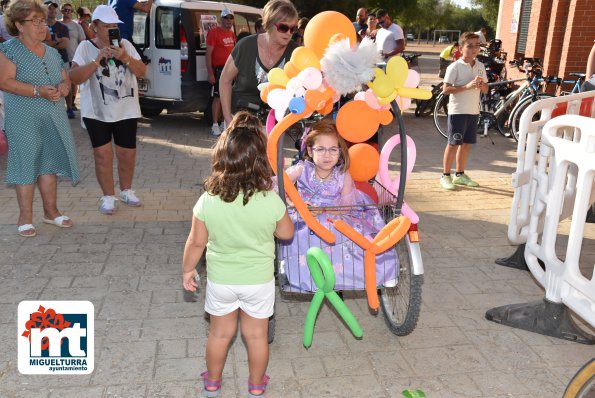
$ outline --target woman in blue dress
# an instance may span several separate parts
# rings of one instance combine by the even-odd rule
[[[21,236],[32,237],[37,234],[33,223],[33,202],[35,186],[39,188],[43,205],[43,221],[58,227],[72,227],[72,221],[57,209],[57,175],[68,177],[74,184],[80,180],[73,139],[65,111],[64,98],[70,90],[70,81],[61,58],[57,51],[43,43],[48,31],[46,23],[46,9],[39,0],[12,1],[4,16],[7,31],[17,37],[0,44],[0,90],[5,91],[5,130],[9,147],[5,183],[15,187],[19,207],[18,232]]]

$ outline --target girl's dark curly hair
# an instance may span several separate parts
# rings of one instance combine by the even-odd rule
[[[225,202],[229,203],[234,201],[241,191],[243,194],[243,204],[246,205],[253,194],[262,191],[268,191],[272,189],[272,171],[268,162],[266,153],[267,139],[262,130],[262,126],[258,118],[247,112],[243,111],[236,114],[228,127],[219,138],[214,148],[212,159],[212,173],[205,179],[204,189],[212,195],[217,195]]]

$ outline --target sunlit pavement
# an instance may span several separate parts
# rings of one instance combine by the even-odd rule
[[[59,184],[59,208],[76,223],[72,229],[60,229],[42,223],[41,201],[36,193],[34,221],[39,235],[28,240],[15,234],[18,210],[14,190],[3,187],[0,191],[0,308],[3,315],[0,325],[0,397],[197,397],[202,385],[198,374],[205,369],[204,350],[208,327],[201,302],[185,302],[180,279],[182,250],[190,224],[191,211],[210,163],[210,149],[215,141],[198,115],[165,115],[141,121],[134,188],[144,204],[138,209],[120,204],[114,216],[100,215],[97,209],[100,191],[96,181],[89,139],[77,121],[71,121],[83,180],[74,188],[65,180]],[[512,195],[510,180],[516,161],[516,143],[491,131],[494,144],[481,138],[473,149],[467,171],[480,185],[479,189],[459,188],[449,193],[438,186],[445,140],[438,135],[430,117],[418,119],[409,111],[404,114],[407,131],[417,144],[417,163],[407,185],[406,200],[420,215],[421,245],[425,269],[422,310],[418,326],[410,336],[398,337],[390,333],[380,313],[376,318],[369,313],[363,295],[347,295],[346,302],[362,325],[365,337],[357,341],[329,308],[324,306],[316,324],[313,346],[307,350],[302,347],[302,330],[309,299],[278,299],[276,336],[271,348],[269,397],[399,397],[403,389],[423,389],[429,397],[560,397],[568,380],[582,364],[595,355],[593,348],[495,324],[484,319],[485,311],[496,306],[542,299],[544,293],[527,272],[496,266],[493,260],[513,253],[505,235]],[[20,300],[90,300],[95,306],[95,371],[89,376],[26,376],[18,374],[16,309]],[[223,397],[246,396],[247,365],[244,345],[238,337],[230,351],[224,373]],[[588,224],[583,246],[592,265],[595,230]],[[382,141],[397,131],[394,125],[383,131]],[[6,157],[0,157],[0,176],[3,180]]]

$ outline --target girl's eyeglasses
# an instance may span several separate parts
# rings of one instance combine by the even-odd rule
[[[324,147],[312,147],[312,150],[316,155],[321,156],[327,153],[331,155],[332,156],[338,156],[340,153],[340,148],[338,147],[332,147],[328,148]]]
[[[274,25],[276,27],[277,31],[281,33],[285,33],[289,32],[292,34],[296,32],[298,28],[297,25],[293,26],[290,27],[288,24],[282,23],[278,23]]]

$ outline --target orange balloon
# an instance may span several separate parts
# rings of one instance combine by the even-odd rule
[[[370,240],[369,240],[344,221],[340,220],[334,220],[333,224],[336,229],[355,243],[363,249],[366,250],[370,248],[372,244]]]
[[[393,118],[393,115],[391,111],[387,109],[383,110],[378,110],[379,116],[379,122],[383,125],[388,125],[392,122]]]
[[[350,166],[349,171],[354,181],[367,181],[373,178],[378,173],[380,155],[371,145],[363,143],[352,145],[348,150],[350,158]]]
[[[305,99],[307,106],[311,109],[315,110],[319,110],[324,108],[327,100],[323,92],[316,90],[308,90],[305,94]]]
[[[297,47],[292,53],[291,57],[291,61],[295,67],[299,70],[303,70],[309,67],[313,67],[317,69],[321,68],[319,57],[309,48],[301,46],[303,47]]]
[[[382,228],[373,240],[373,244],[370,250],[375,254],[379,254],[387,250],[393,246],[404,237],[409,229],[411,222],[409,218],[405,216],[399,216],[391,221]]]
[[[323,108],[317,111],[321,114],[324,115],[325,115],[329,114],[333,109],[333,104],[334,106],[332,99],[330,100],[328,100]]]
[[[364,272],[365,288],[369,307],[374,311],[378,311],[379,307],[379,301],[377,288],[376,283],[376,255],[370,251],[372,250],[370,249],[364,251]]]
[[[283,86],[269,83],[269,84],[262,89],[260,93],[260,97],[263,102],[267,103],[267,98],[270,91],[277,88],[284,88]]]
[[[314,16],[307,24],[304,34],[304,43],[305,47],[309,48],[321,59],[324,55],[324,53],[329,44],[330,39],[337,33],[341,33],[350,40],[351,45],[356,44],[356,33],[352,22],[344,15],[335,11],[324,11]]]
[[[349,39],[342,33],[336,33],[330,38],[329,42],[329,46],[330,46],[342,40]],[[351,41],[350,44],[352,44]]]
[[[337,129],[343,138],[351,142],[364,142],[374,135],[378,128],[379,122],[379,113],[375,110],[369,107],[365,101],[350,101],[341,107],[337,115],[336,122]]]
[[[291,79],[291,78],[296,76],[299,74],[300,70],[296,68],[296,66],[290,61],[286,63],[284,67],[284,70],[287,76]]]

